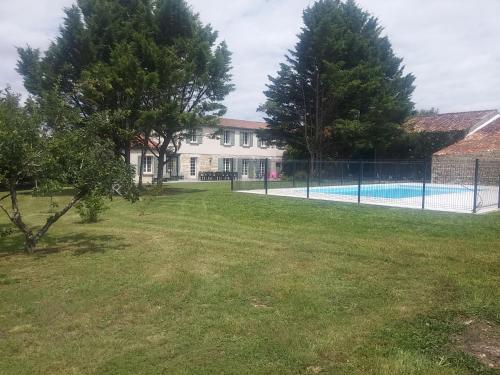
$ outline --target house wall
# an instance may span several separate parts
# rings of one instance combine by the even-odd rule
[[[196,140],[187,139],[183,141],[179,150],[179,175],[188,180],[197,180],[199,172],[214,172],[221,171],[221,160],[225,158],[254,160],[263,159],[269,159],[269,173],[276,173],[276,163],[280,163],[282,159],[284,151],[273,146],[265,147],[261,146],[255,130],[251,130],[232,128],[223,128],[218,132],[211,128],[205,127],[196,132]],[[141,153],[140,149],[133,149],[131,152],[131,164],[136,167],[137,172]],[[143,174],[143,181],[146,185],[152,183],[153,179],[156,175],[156,163],[152,174]],[[190,171],[190,161],[193,157],[197,159],[197,165],[196,176],[191,176]],[[231,134],[230,144],[223,145],[223,130],[228,130]],[[250,141],[248,146],[241,145],[243,132],[249,132]],[[139,176],[138,171],[135,176],[135,181],[138,182]],[[153,156],[148,151],[147,156]]]
[[[434,155],[432,165],[432,182],[440,184],[450,184],[473,185],[475,173],[475,163],[476,159],[480,159],[479,170],[479,185],[497,186],[499,184],[500,170],[500,152],[495,153],[490,153],[459,155]]]
[[[280,150],[273,146],[269,147],[260,147],[258,139],[255,130],[248,130],[232,128],[222,128],[222,130],[226,130],[232,133],[232,143],[228,145],[223,145],[222,140],[223,134],[216,134],[218,129],[204,128],[198,133],[203,137],[197,137],[200,142],[193,143],[188,140],[183,141],[179,150],[180,154],[218,155],[223,156],[233,156],[237,157],[250,156],[265,158],[282,157],[284,151]],[[250,146],[241,146],[242,133],[249,132],[251,137]]]

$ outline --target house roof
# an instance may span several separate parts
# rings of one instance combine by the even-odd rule
[[[440,132],[463,131],[469,132],[472,131],[488,121],[498,114],[497,110],[485,110],[481,111],[477,111],[441,114],[426,116],[417,116],[407,121],[405,125],[406,126],[416,132]]]
[[[231,119],[225,118],[221,118],[220,121],[220,126],[222,127],[231,128],[235,128],[253,130],[264,129],[268,125],[264,122],[249,121],[243,120]]]
[[[141,147],[146,145],[146,141],[144,137],[141,134],[140,136],[136,136],[134,140],[133,140],[131,144],[131,148],[141,148]],[[149,138],[148,143],[148,147],[153,148],[157,147],[158,145],[158,141],[153,138]]]
[[[500,118],[498,118],[494,121],[473,133],[472,133],[462,140],[434,154],[438,156],[453,155],[482,154],[486,154],[491,153],[500,154]]]

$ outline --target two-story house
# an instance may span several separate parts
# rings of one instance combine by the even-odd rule
[[[219,129],[208,127],[199,128],[183,141],[177,155],[169,160],[164,171],[164,176],[168,179],[198,180],[201,172],[230,172],[232,167],[238,174],[238,178],[245,179],[259,179],[264,175],[266,158],[268,165],[268,178],[277,178],[281,172],[283,151],[259,139],[256,131],[266,127],[266,123],[231,119],[221,119]],[[143,183],[152,183],[156,177],[158,164],[156,158],[152,153],[148,152],[143,163]],[[141,163],[141,148],[133,148],[131,154],[131,163],[136,166],[136,182],[139,176],[138,168]]]

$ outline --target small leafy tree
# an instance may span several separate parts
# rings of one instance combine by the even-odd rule
[[[133,171],[127,166],[122,158],[116,155],[111,142],[98,136],[96,131],[108,118],[107,113],[96,114],[85,119],[80,117],[80,122],[74,123],[71,109],[50,107],[46,104],[40,106],[30,100],[24,107],[20,105],[20,98],[8,90],[0,91],[0,184],[7,188],[7,193],[0,197],[0,210],[6,214],[14,226],[25,236],[25,250],[29,253],[33,253],[39,241],[56,222],[80,201],[90,195],[109,196],[114,185],[120,185],[122,194],[128,199],[135,200],[135,191],[132,178]],[[19,204],[18,195],[19,184],[25,180],[37,180],[46,192],[52,187],[67,186],[72,193],[71,199],[60,209],[48,217],[40,227],[28,225],[25,221]],[[5,201],[10,201],[10,205],[6,206]],[[46,124],[52,124],[49,129]]]

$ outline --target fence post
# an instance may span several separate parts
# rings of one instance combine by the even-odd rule
[[[311,198],[310,197],[310,185],[311,169],[312,165],[310,159],[309,162],[307,164],[307,199]]]
[[[318,186],[321,187],[321,178],[322,166],[323,162],[321,160],[319,161],[318,162]]]
[[[422,210],[425,210],[425,206],[426,190],[426,184],[427,168],[427,159],[424,159],[423,166],[423,180],[422,199]]]
[[[231,158],[231,191],[234,191],[234,158]]]
[[[499,183],[498,198],[498,207],[500,210],[500,175],[499,177]]]
[[[362,203],[361,202],[361,187],[363,179],[363,161],[361,161],[360,164],[359,168],[358,181],[358,204]]]
[[[268,195],[268,160],[266,157],[265,162],[265,170],[264,181],[265,195]]]
[[[474,188],[473,207],[473,213],[477,213],[477,203],[478,193],[479,173],[479,159],[476,159],[475,162],[474,181]]]

